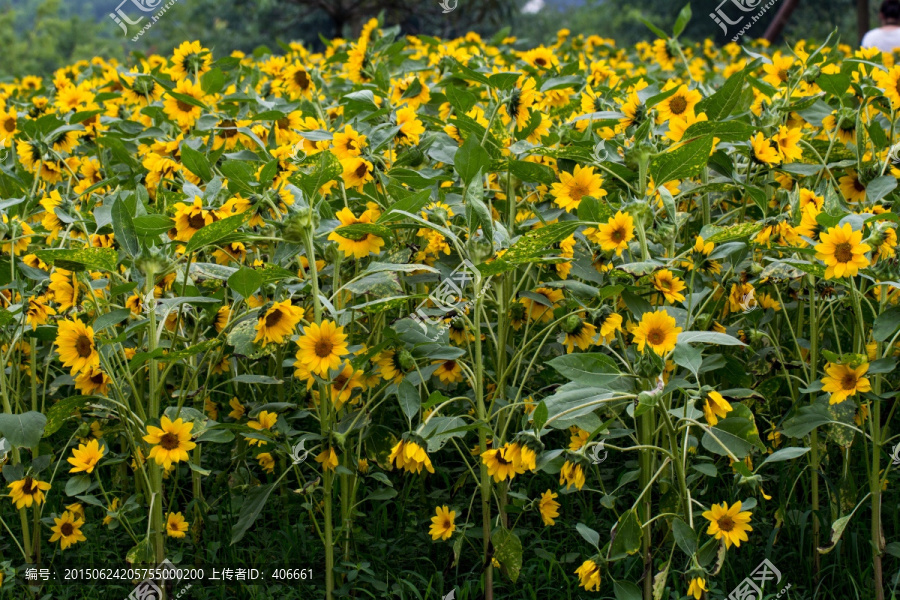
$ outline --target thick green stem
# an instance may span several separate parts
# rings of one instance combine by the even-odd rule
[[[483,303],[482,292],[483,279],[476,273],[475,288],[476,305],[474,311],[474,321],[475,381],[475,391],[477,415],[480,424],[479,431],[479,446],[482,454],[487,451],[487,437],[486,426],[487,412],[484,399],[483,370],[481,333],[481,316]],[[490,555],[491,523],[491,479],[488,473],[487,466],[482,459],[480,463],[480,480],[482,511],[483,556],[485,572],[484,600],[493,600],[493,571]]]
[[[646,488],[651,484],[652,470],[652,449],[647,448],[640,450],[640,481],[641,489],[645,490],[642,506],[641,522],[646,523],[651,519],[652,511],[652,495]],[[653,600],[652,583],[653,585],[652,570],[651,545],[652,527],[647,524],[642,530],[643,582],[643,600]],[[652,444],[653,423],[652,422],[653,412],[649,411],[638,418],[639,434],[639,445],[648,446]]]
[[[813,523],[813,547],[812,552],[814,559],[814,578],[817,583],[820,575],[820,556],[818,549],[820,542],[820,530],[821,526],[818,515],[819,506],[819,449],[817,428],[812,430],[810,443],[811,447],[810,458],[811,485]],[[808,388],[818,379],[817,365],[818,361],[818,315],[816,309],[816,287],[814,278],[810,276],[809,296],[810,326],[810,363]],[[817,395],[814,391],[811,395],[811,402],[815,402]]]

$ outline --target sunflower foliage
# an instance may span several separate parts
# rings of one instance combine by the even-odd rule
[[[292,43],[281,54],[215,56],[197,41],[123,65],[98,58],[59,70],[52,80],[28,77],[0,86],[2,347],[0,453],[5,488],[2,594],[24,594],[23,569],[96,545],[122,548],[130,564],[203,561],[203,548],[253,543],[274,519],[315,540],[316,576],[301,584],[318,597],[385,596],[403,589],[389,565],[370,567],[367,545],[383,535],[370,516],[379,511],[405,540],[447,567],[428,587],[442,596],[456,586],[487,598],[515,596],[542,576],[527,565],[548,560],[554,594],[597,593],[620,600],[724,596],[769,557],[801,595],[837,576],[845,529],[870,540],[853,553],[866,597],[883,598],[893,547],[886,542],[882,508],[892,493],[897,339],[900,334],[896,229],[898,66],[876,51],[855,51],[831,37],[820,48],[685,44],[677,38],[691,14],[684,10],[672,35],[620,49],[613,40],[560,34],[552,46],[524,49],[513,39],[403,37],[371,20],[357,40],[333,40],[321,54]],[[788,543],[797,560],[777,559]]]

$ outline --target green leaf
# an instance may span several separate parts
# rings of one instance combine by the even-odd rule
[[[377,225],[399,220],[407,217],[397,211],[402,211],[408,213],[417,213],[427,204],[431,196],[431,192],[428,188],[409,195],[392,204],[388,208],[376,221]]]
[[[541,401],[535,408],[532,414],[533,427],[536,432],[540,432],[543,428],[548,419],[548,408],[545,402]]]
[[[865,498],[859,502],[850,514],[836,520],[832,523],[830,540],[824,545],[817,548],[817,551],[821,554],[826,554],[832,550],[840,539],[849,522],[860,506],[867,500]]]
[[[684,551],[689,557],[696,553],[698,548],[697,543],[697,534],[685,521],[678,517],[672,521],[673,529],[673,533],[676,543],[682,551]]]
[[[208,110],[205,104],[199,100],[189,95],[184,94],[171,91],[167,91],[166,94],[170,95],[175,99],[189,105],[199,107],[205,110]]]
[[[225,86],[226,79],[222,70],[216,67],[203,74],[200,79],[201,88],[205,94],[210,95],[219,93]]]
[[[643,17],[639,17],[639,20],[659,38],[665,40],[669,39],[668,38],[667,34],[658,27],[645,18]]]
[[[476,177],[489,171],[491,163],[490,156],[486,150],[482,147],[477,137],[473,135],[469,135],[462,147],[457,150],[454,159],[454,167],[459,174],[464,184],[468,186]]]
[[[747,222],[716,230],[713,234],[708,237],[704,237],[706,242],[711,242],[718,244],[752,236],[764,228],[764,224],[756,222]]]
[[[734,120],[728,121],[704,121],[695,123],[686,130],[683,136],[685,140],[707,135],[718,138],[722,141],[729,142],[745,141],[751,138],[756,130],[753,126],[742,121]]]
[[[467,185],[465,193],[465,204],[467,221],[470,235],[474,235],[480,226],[486,240],[492,243],[493,237],[493,222],[492,215],[490,210],[483,200],[484,196],[484,192],[483,183],[480,169],[474,179]]]
[[[254,216],[254,211],[249,210],[236,215],[230,216],[205,226],[193,234],[185,249],[185,254],[193,252],[207,245],[215,243],[225,237],[234,233]]]
[[[254,269],[246,267],[242,267],[230,276],[227,281],[228,287],[244,298],[250,298],[260,287],[263,283],[263,276]]]
[[[592,197],[583,197],[577,208],[577,215],[579,220],[588,223],[606,223],[614,214],[608,203],[599,199]]]
[[[563,222],[550,224],[544,227],[530,230],[521,236],[517,240],[502,257],[489,263],[477,265],[479,270],[484,276],[493,276],[510,270],[521,264],[534,262],[548,253],[555,252],[553,245],[572,235],[583,223],[576,221],[565,221]]]
[[[199,177],[206,182],[212,181],[213,176],[209,160],[204,153],[198,151],[191,147],[186,143],[182,143],[181,148],[181,160],[184,165],[190,172]]]
[[[60,429],[66,420],[72,417],[74,413],[85,406],[92,396],[74,396],[64,399],[53,405],[46,412],[46,422],[44,429],[43,437],[48,437]]]
[[[149,214],[133,218],[133,225],[136,234],[142,237],[152,237],[164,234],[174,227],[174,221],[170,218],[164,215],[158,214]],[[116,233],[117,238],[120,234]]]
[[[684,367],[693,373],[695,377],[698,377],[698,372],[703,360],[702,354],[702,350],[685,343],[677,343],[672,356],[673,361],[678,365]]]
[[[896,177],[886,175],[874,179],[866,185],[866,198],[867,202],[874,203],[878,202],[896,189],[898,184]]]
[[[271,484],[252,487],[245,496],[244,500],[238,520],[232,528],[232,535],[230,544],[233,545],[242,539],[247,531],[259,516],[268,498],[275,486]]]
[[[708,135],[688,142],[679,148],[665,153],[657,157],[651,162],[650,170],[655,186],[661,186],[670,181],[695,176],[708,163],[712,148],[713,137]]]
[[[634,583],[626,581],[615,581],[613,585],[616,600],[642,600],[643,596],[640,588]]]
[[[509,169],[511,173],[519,179],[525,182],[536,182],[551,186],[556,180],[556,176],[553,170],[549,167],[545,165],[528,161],[512,160],[509,163]]]
[[[362,239],[371,234],[379,237],[388,242],[392,241],[393,235],[390,229],[384,226],[371,223],[358,223],[340,227],[334,230],[335,234],[348,239]]]
[[[41,413],[32,411],[20,414],[0,414],[0,434],[7,439],[12,446],[19,448],[34,448],[39,444],[48,418]]]
[[[99,316],[93,323],[93,328],[96,333],[122,322],[129,318],[132,314],[130,309],[125,308],[121,309],[117,309]]]
[[[132,218],[131,213],[126,204],[121,198],[117,198],[113,204],[111,211],[112,226],[115,234],[116,239],[129,256],[133,258],[139,255],[141,249],[140,245]]]
[[[641,546],[641,524],[639,519],[635,510],[630,510],[621,515],[612,533],[613,538],[610,547],[610,551],[609,560],[613,561],[622,559],[639,551]]]
[[[709,121],[713,122],[722,120],[729,115],[734,109],[739,101],[742,94],[747,71],[743,70],[732,74],[721,88],[711,96],[697,104],[696,111],[698,114],[702,112],[706,113]]]
[[[847,91],[850,86],[851,82],[849,75],[842,73],[827,74],[823,73],[816,80],[816,84],[825,92],[840,99]]]
[[[792,447],[788,448],[784,448],[773,453],[766,458],[759,466],[769,463],[792,460],[801,456],[809,452],[811,448]]]
[[[681,10],[676,20],[673,30],[673,37],[677,38],[682,33],[689,22],[690,22],[692,15],[690,4],[686,4]]]
[[[228,189],[233,192],[238,192],[249,195],[255,194],[258,184],[255,179],[256,168],[247,162],[239,160],[226,160],[219,168],[222,173],[228,180]]]
[[[832,418],[826,406],[819,404],[815,404],[806,406],[800,408],[797,415],[784,422],[782,431],[784,435],[794,438],[800,438],[804,437],[817,427],[832,422]]]
[[[343,172],[343,168],[337,157],[329,151],[324,151],[319,153],[318,160],[313,170],[308,174],[299,175],[299,181],[300,187],[308,198],[315,198],[320,188],[330,181],[339,179]]]
[[[126,555],[126,560],[129,565],[147,565],[156,564],[156,557],[154,548],[149,537],[143,539],[135,546],[128,551]]]
[[[421,404],[421,399],[417,388],[408,381],[404,379],[397,388],[397,397],[402,410],[406,417],[411,420],[419,411]]]
[[[621,376],[615,362],[605,354],[599,353],[574,353],[559,356],[552,359],[547,364],[571,381],[577,382],[587,386],[604,387]]]
[[[92,481],[89,475],[77,475],[68,480],[65,487],[65,492],[67,496],[75,496],[86,492],[90,486]]]
[[[256,332],[255,328],[257,324],[257,319],[249,319],[239,323],[232,328],[227,337],[228,344],[234,347],[234,355],[251,359],[255,359],[273,353],[278,345],[275,344],[269,344],[265,346],[260,346],[254,343]]]
[[[600,534],[583,523],[578,523],[575,528],[581,536],[590,544],[595,548],[599,548]]]
[[[116,271],[118,252],[112,248],[85,248],[83,249],[63,249],[37,250],[33,253],[46,264],[54,264],[58,267],[72,271],[91,270],[101,270],[109,272]]]
[[[732,404],[733,410],[728,413],[728,417],[718,422],[716,426],[712,428],[712,433],[708,432],[704,433],[701,443],[710,452],[721,455],[727,455],[725,448],[739,459],[746,457],[754,447],[762,451],[766,449],[759,437],[759,433],[752,412],[745,406],[741,404]]]
[[[705,343],[717,345],[738,346],[744,346],[747,345],[732,336],[717,332],[693,331],[678,333],[678,345],[693,343]]]
[[[501,528],[494,531],[491,535],[491,540],[494,551],[494,556],[501,565],[501,568],[513,583],[516,582],[521,571],[523,550],[521,541],[514,533],[506,529]]]

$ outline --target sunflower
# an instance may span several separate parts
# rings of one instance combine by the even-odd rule
[[[432,363],[438,365],[433,374],[438,377],[440,381],[449,385],[457,383],[463,380],[463,375],[460,363],[455,360],[445,360],[441,361],[436,361]]]
[[[334,449],[330,447],[323,450],[315,459],[315,461],[321,464],[323,469],[327,471],[333,471],[337,468],[339,461]]]
[[[567,320],[563,322],[563,326],[565,333],[563,344],[566,348],[567,354],[573,352],[576,345],[581,351],[586,351],[593,343],[597,333],[596,328],[593,324],[584,321],[577,315],[570,315]]]
[[[856,119],[843,116],[836,111],[825,117],[822,122],[825,129],[830,133],[837,136],[841,143],[847,144],[854,143],[856,139]]]
[[[362,150],[367,144],[365,135],[361,135],[353,129],[351,125],[346,124],[343,132],[337,132],[333,135],[331,152],[340,160],[357,157],[361,154]]]
[[[588,439],[590,436],[590,432],[586,431],[577,426],[572,426],[570,429],[570,439],[568,447],[570,451],[576,451],[582,448],[586,444]]]
[[[233,419],[238,420],[242,418],[245,412],[245,408],[236,397],[233,397],[229,403],[232,410],[229,412],[228,416]]]
[[[520,78],[519,87],[514,87],[506,105],[503,107],[509,118],[515,120],[516,124],[519,129],[524,129],[528,124],[531,117],[531,113],[530,109],[537,97],[536,82],[532,77],[526,77],[523,83]]]
[[[548,490],[543,492],[538,504],[538,508],[543,522],[545,526],[551,526],[555,525],[555,520],[559,515],[558,511],[560,504],[554,500],[559,495]]]
[[[261,468],[270,474],[274,472],[275,465],[275,461],[271,453],[265,452],[261,453],[256,457]]]
[[[284,88],[290,93],[293,98],[300,98],[298,97],[310,98],[315,89],[315,85],[311,78],[307,69],[301,63],[295,63],[287,68],[283,75],[282,79]]]
[[[257,416],[255,420],[250,420],[247,424],[250,428],[259,431],[267,431],[273,428],[277,421],[278,415],[275,413],[263,410]],[[257,445],[263,446],[267,443],[262,440],[254,438],[248,438],[248,442],[250,446]]]
[[[610,343],[615,339],[616,332],[622,332],[622,324],[623,320],[622,316],[616,313],[610,313],[603,321],[600,328],[600,335],[606,345]]]
[[[14,109],[6,110],[0,109],[0,147],[11,147],[14,136],[19,132],[17,120],[18,115]]]
[[[25,310],[26,318],[26,322],[35,329],[39,326],[47,323],[50,315],[55,315],[56,311],[51,307],[46,304],[47,300],[46,296],[31,296],[28,301],[28,305]]]
[[[517,460],[518,456],[515,452],[510,450],[510,445],[507,444],[500,448],[487,450],[481,454],[482,462],[486,465],[489,476],[493,477],[494,481],[498,483],[505,480],[512,480],[516,475],[524,472]]]
[[[431,518],[432,525],[430,527],[429,533],[434,541],[437,541],[438,539],[447,540],[451,537],[456,528],[455,522],[456,512],[449,510],[448,506],[436,507],[436,516]]]
[[[347,337],[342,328],[331,321],[325,320],[321,324],[313,323],[306,327],[303,334],[297,342],[298,348],[296,355],[297,361],[311,372],[327,378],[329,369],[337,369],[341,363],[341,357],[348,353]]]
[[[365,374],[363,370],[353,368],[352,364],[348,361],[344,361],[343,366],[339,370],[332,381],[330,386],[332,403],[334,404],[336,410],[340,410],[344,405],[351,400],[356,389],[362,390],[365,389]],[[353,400],[354,404],[359,402],[358,397]]]
[[[305,312],[303,308],[293,306],[289,299],[281,302],[274,303],[259,319],[255,329],[257,333],[253,343],[260,343],[264,346],[270,343],[282,344],[285,338],[293,333],[298,323],[303,319]]]
[[[183,79],[178,81],[171,93],[166,94],[163,106],[163,112],[183,129],[187,129],[193,126],[203,113],[202,102],[204,95],[201,86],[188,79]],[[202,105],[200,106],[187,102],[183,99],[175,97],[172,93],[178,94],[183,97],[188,97]]]
[[[185,422],[180,418],[172,422],[168,416],[162,416],[160,427],[148,426],[147,433],[142,439],[153,446],[148,456],[167,470],[173,463],[190,460],[187,451],[195,448],[196,444],[191,441],[191,432],[193,428],[193,422]]]
[[[900,108],[900,66],[894,66],[888,70],[875,69],[872,74],[879,87],[883,89],[885,95],[891,102],[894,109]]]
[[[98,368],[93,368],[80,372],[75,378],[75,386],[83,395],[91,395],[95,394],[104,395],[108,395],[108,387],[112,380],[105,372]]]
[[[522,60],[536,69],[541,70],[545,70],[558,65],[559,63],[552,50],[542,45],[521,54]]]
[[[869,368],[869,363],[864,363],[854,368],[852,365],[836,364],[830,364],[825,368],[826,376],[822,379],[823,391],[830,392],[829,404],[837,404],[858,393],[871,391],[870,381],[865,375]]]
[[[571,174],[564,171],[560,173],[560,182],[553,184],[551,193],[555,198],[554,203],[569,212],[577,208],[584,196],[598,198],[608,195],[606,191],[602,189],[603,179],[599,174],[595,174],[592,167],[582,167],[577,164]]]
[[[328,240],[336,242],[338,249],[346,255],[359,259],[364,258],[371,254],[378,255],[385,241],[380,237],[370,233],[363,233],[349,238],[334,231],[328,235]],[[336,215],[342,227],[358,224],[368,224],[373,222],[373,213],[367,210],[357,218],[349,208],[345,207],[339,211]]]
[[[417,118],[415,110],[409,106],[396,110],[396,124],[400,128],[396,135],[396,137],[401,145],[418,145],[421,134],[425,133],[425,128],[421,121]]]
[[[667,122],[674,118],[683,119],[693,114],[696,106],[702,99],[701,93],[697,90],[688,90],[687,85],[681,85],[675,93],[656,105],[659,117],[658,118],[659,122]]]
[[[402,440],[393,447],[389,456],[389,462],[397,468],[402,468],[409,472],[421,473],[423,466],[430,474],[435,472],[431,461],[424,448],[415,442],[411,441]]]
[[[674,349],[678,335],[683,329],[677,326],[674,318],[664,311],[656,311],[654,312],[644,312],[640,323],[633,331],[634,341],[638,346],[639,351],[644,352],[645,346],[649,346],[657,355],[663,356]]]
[[[711,522],[706,534],[714,535],[716,539],[724,539],[727,549],[733,545],[739,548],[741,541],[748,541],[747,532],[753,530],[749,523],[751,519],[751,513],[747,511],[741,512],[742,502],[737,500],[729,509],[727,502],[712,505],[711,510],[703,512],[702,516]]]
[[[582,564],[575,572],[579,579],[579,586],[584,587],[586,591],[599,591],[601,583],[600,572],[599,566],[592,560],[585,560]]]
[[[69,511],[64,511],[60,518],[54,518],[55,525],[50,528],[54,535],[50,538],[50,542],[60,541],[61,550],[65,550],[76,543],[86,541],[86,538],[81,531],[80,527],[84,524],[84,519],[80,518],[76,515]]]
[[[13,253],[17,255],[21,254],[26,251],[31,242],[31,236],[34,232],[32,228],[25,222],[14,216],[10,219],[6,214],[2,214],[2,222],[7,225],[5,239],[0,244],[0,250],[6,253]]]
[[[448,327],[448,335],[452,343],[462,346],[475,341],[475,334],[469,331],[465,321],[459,317],[449,319]]]
[[[191,42],[185,41],[174,50],[171,60],[171,65],[169,71],[174,81],[183,80],[190,80],[200,77],[210,70],[210,65],[212,61],[212,57],[210,51],[202,46],[199,41],[195,41]]]
[[[566,460],[561,469],[559,483],[561,485],[565,484],[567,489],[574,485],[576,489],[581,490],[585,483],[585,476],[583,468],[580,464]]]
[[[872,248],[867,244],[862,243],[862,231],[853,231],[850,223],[846,223],[842,226],[829,228],[827,232],[820,235],[821,243],[815,246],[817,259],[824,261],[826,266],[825,279],[840,278],[846,276],[852,277],[857,275],[859,269],[869,266],[869,261],[864,254]]]
[[[106,451],[106,447],[101,447],[96,439],[92,439],[86,444],[80,444],[78,448],[73,450],[73,456],[66,460],[73,466],[69,472],[74,473],[84,472],[89,474],[93,473],[95,467],[103,457]]]
[[[755,158],[760,162],[766,164],[777,164],[782,162],[784,158],[777,143],[774,139],[768,138],[761,132],[757,132],[755,136],[751,139],[751,143]]]
[[[839,179],[839,187],[844,197],[850,202],[863,202],[866,198],[866,187],[862,184],[856,171],[851,170]]]
[[[214,211],[205,210],[202,205],[202,200],[199,196],[195,196],[192,204],[187,204],[179,202],[174,205],[175,211],[174,222],[175,220],[175,227],[169,231],[169,237],[174,240],[184,242],[188,242],[197,231],[214,222],[217,218]]]
[[[690,582],[688,593],[689,596],[693,596],[696,600],[700,600],[704,592],[708,592],[705,579],[697,577],[699,578],[693,578]]]
[[[670,303],[680,302],[684,300],[685,296],[681,293],[686,287],[684,282],[667,269],[663,269],[654,274],[653,279],[653,284],[655,289],[664,296],[665,300]]]
[[[45,497],[44,492],[52,489],[50,484],[33,478],[29,476],[13,482],[9,484],[11,501],[15,504],[17,509],[25,507],[31,507],[34,502],[38,505],[43,503]]]
[[[357,156],[340,160],[342,167],[342,178],[346,187],[355,189],[360,192],[364,185],[369,182],[373,181],[373,167],[372,163]]]
[[[798,144],[802,137],[802,132],[800,128],[789,128],[783,125],[779,127],[779,131],[774,137],[775,141],[784,160],[794,162],[802,158],[802,150]]]
[[[189,527],[189,523],[185,519],[181,512],[175,513],[167,513],[166,531],[167,536],[179,539],[184,538]]]
[[[59,355],[64,367],[70,368],[72,373],[76,374],[99,366],[99,354],[95,348],[94,333],[92,327],[85,326],[79,319],[59,321],[58,332],[55,342]]]
[[[523,297],[519,300],[524,306],[530,321],[548,322],[552,320],[554,307],[563,301],[564,297],[563,292],[558,289],[539,287],[533,291],[532,295],[539,297],[543,297],[543,303],[536,298],[530,297]]]
[[[596,228],[585,228],[584,235],[590,240],[600,245],[603,251],[615,251],[617,256],[621,256],[623,250],[628,249],[628,244],[634,237],[634,220],[630,214],[617,211],[616,215],[609,218],[607,224],[601,224]]]
[[[704,402],[703,410],[707,423],[711,426],[715,426],[718,422],[719,418],[725,418],[733,409],[730,403],[726,400],[717,391],[710,391]]]

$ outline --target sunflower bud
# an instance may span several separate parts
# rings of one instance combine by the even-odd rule
[[[80,438],[84,438],[88,437],[91,433],[90,425],[86,422],[81,422],[75,433],[76,436]]]
[[[568,316],[561,324],[561,328],[565,333],[570,334],[576,331],[582,324],[582,319],[577,315],[572,314]]]
[[[298,243],[302,243],[305,238],[306,232],[314,230],[318,224],[318,215],[311,207],[303,207],[289,217],[284,223],[282,230],[282,237],[289,242]]]
[[[401,350],[399,354],[399,364],[403,370],[408,372],[415,368],[415,360],[412,355],[408,350]]]
[[[143,274],[148,278],[153,278],[159,275],[167,273],[170,271],[173,265],[171,260],[165,255],[160,248],[152,247],[144,251],[136,258],[135,263],[139,270]]]
[[[803,80],[807,83],[812,83],[816,81],[822,72],[820,66],[816,65],[812,65],[804,72],[803,76]]]
[[[493,243],[482,235],[469,237],[468,246],[469,254],[475,264],[479,264],[482,263],[493,255]]]

